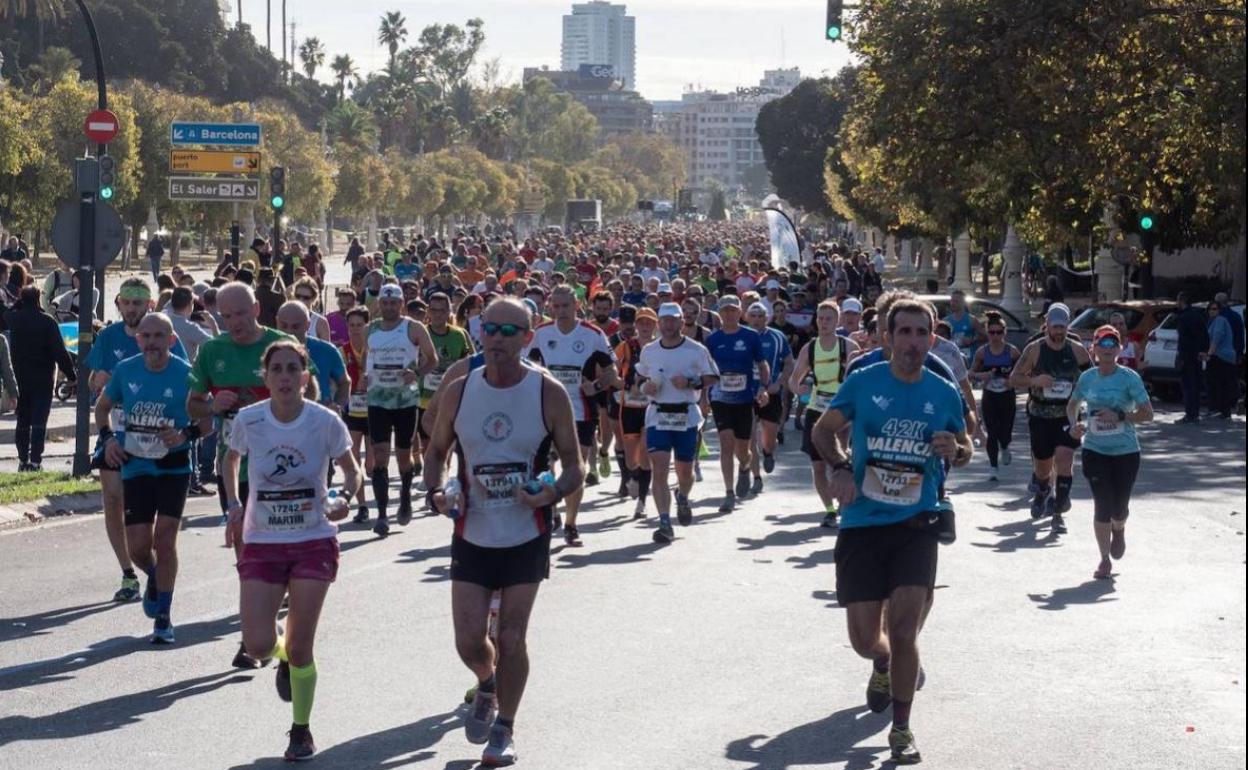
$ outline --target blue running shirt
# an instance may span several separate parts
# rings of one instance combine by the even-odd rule
[[[766,361],[761,336],[752,329],[743,326],[731,335],[720,329],[707,337],[705,345],[719,371],[719,379],[711,389],[710,401],[731,404],[747,404],[753,401],[757,393],[758,381],[754,373],[755,363]]]
[[[189,452],[184,463],[168,468],[157,467],[157,461],[171,452],[188,449],[189,442],[167,450],[158,434],[166,428],[186,428],[191,422],[186,410],[191,365],[182,359],[172,356],[162,372],[149,371],[141,355],[128,358],[116,364],[103,393],[124,413],[125,424],[113,426],[118,438],[130,459],[121,466],[122,479],[144,476],[187,474],[191,471]]]

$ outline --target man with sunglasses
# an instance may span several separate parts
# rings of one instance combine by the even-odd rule
[[[549,576],[552,506],[582,485],[584,468],[567,388],[544,371],[524,364],[521,351],[535,342],[528,309],[516,299],[498,299],[485,310],[482,330],[485,364],[446,385],[444,407],[438,409],[425,465],[426,496],[433,510],[456,518],[451,548],[452,612],[458,654],[479,680],[470,709],[463,722],[470,743],[485,744],[481,763],[489,767],[512,765],[517,758],[513,734],[517,712],[528,677],[527,629],[541,581]],[[458,476],[465,493],[449,500],[444,488],[450,451],[458,443],[461,464]],[[549,449],[552,443],[563,469],[553,483],[535,482],[549,467]],[[488,635],[491,597],[499,591],[497,644]]]
[[[293,297],[306,306],[309,316],[308,336],[315,339],[327,341],[331,339],[331,329],[327,318],[315,309],[319,299],[319,287],[312,278],[303,278],[296,282],[293,288]]]

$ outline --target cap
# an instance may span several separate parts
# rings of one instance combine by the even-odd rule
[[[1121,334],[1115,327],[1108,325],[1103,325],[1094,332],[1094,344],[1100,345],[1104,339],[1112,339],[1117,345],[1121,345]]]
[[[657,323],[658,319],[658,316],[655,311],[648,307],[644,307],[637,310],[635,316],[635,321],[640,321],[644,319]]]
[[[769,315],[767,307],[761,302],[754,302],[749,307],[747,311],[747,315],[758,313],[760,313],[766,316]]]
[[[662,283],[658,286],[657,293],[660,294],[672,294],[672,288],[670,284],[666,283]]]
[[[202,297],[205,292],[210,288],[210,285],[202,281],[198,281],[191,288],[196,297]]]
[[[535,317],[538,313],[538,308],[536,303],[531,299],[525,297],[522,301],[524,305],[528,308],[529,312]]]
[[[775,289],[780,289],[781,285],[778,280],[774,279],[770,279],[764,284],[764,288],[768,290]]]
[[[657,314],[659,318],[672,317],[683,318],[683,313],[679,304],[672,302],[661,304]],[[637,314],[640,316],[642,312],[640,309]]]
[[[379,299],[390,299],[403,300],[403,293],[402,288],[396,284],[384,284],[380,289],[378,295]]]
[[[849,297],[842,302],[840,306],[842,313],[862,313],[863,309],[862,304],[857,298]]]
[[[1051,305],[1046,312],[1045,318],[1048,325],[1053,326],[1068,326],[1070,319],[1070,310],[1064,303],[1056,302]]]
[[[729,294],[720,298],[718,302],[718,308],[722,309],[726,307],[734,307],[740,310],[741,306],[741,302],[738,296]]]

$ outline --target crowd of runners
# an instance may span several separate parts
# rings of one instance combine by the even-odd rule
[[[174,644],[173,600],[178,568],[177,539],[187,495],[215,477],[225,536],[238,563],[242,638],[233,665],[252,669],[277,659],[276,690],[294,710],[286,760],[308,759],[316,752],[309,725],[318,674],[314,643],[321,608],[339,564],[338,526],[353,526],[383,537],[422,514],[453,518],[451,577],[455,647],[475,679],[463,726],[488,767],[516,762],[515,720],[528,675],[526,633],[540,584],[549,575],[552,540],[583,548],[581,501],[586,488],[614,482],[657,544],[677,543],[694,516],[691,499],[714,500],[725,515],[766,492],[783,443],[798,442],[813,474],[811,501],[835,535],[836,588],[854,651],[871,662],[865,699],[874,712],[892,708],[891,753],[899,764],[921,759],[909,721],[915,692],[923,683],[917,640],[932,606],[939,545],[954,541],[958,475],[982,444],[992,474],[1009,463],[1019,395],[1024,395],[1033,466],[1031,516],[1065,534],[1077,449],[1094,499],[1098,578],[1108,578],[1125,551],[1125,525],[1141,454],[1135,426],[1153,417],[1148,395],[1123,353],[1124,330],[1110,324],[1085,341],[1069,332],[1070,310],[1060,303],[1049,306],[1037,336],[1022,351],[1007,343],[1001,316],[975,317],[955,292],[948,317],[883,279],[884,257],[835,240],[808,247],[800,261],[774,265],[767,231],[759,225],[718,223],[659,227],[623,225],[592,234],[542,236],[515,242],[501,236],[387,239],[380,253],[351,249],[351,285],[323,287],[323,272],[282,261],[285,245],[259,244],[241,264],[224,264],[207,290],[181,285],[159,299],[144,278],[127,279],[114,299],[121,320],[102,331],[89,356],[108,537],[123,573],[117,601],[139,601],[153,624],[152,643]],[[190,312],[211,316],[214,334],[193,342],[177,331]]]

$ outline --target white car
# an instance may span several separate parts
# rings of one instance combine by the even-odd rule
[[[1180,376],[1177,367],[1178,332],[1177,333],[1178,313],[1171,313],[1148,335],[1140,365],[1140,374],[1147,383],[1151,384],[1158,393],[1164,396],[1177,395]],[[1234,303],[1230,306],[1243,320],[1246,306],[1242,303]],[[1194,303],[1194,306],[1204,311],[1208,303]]]

